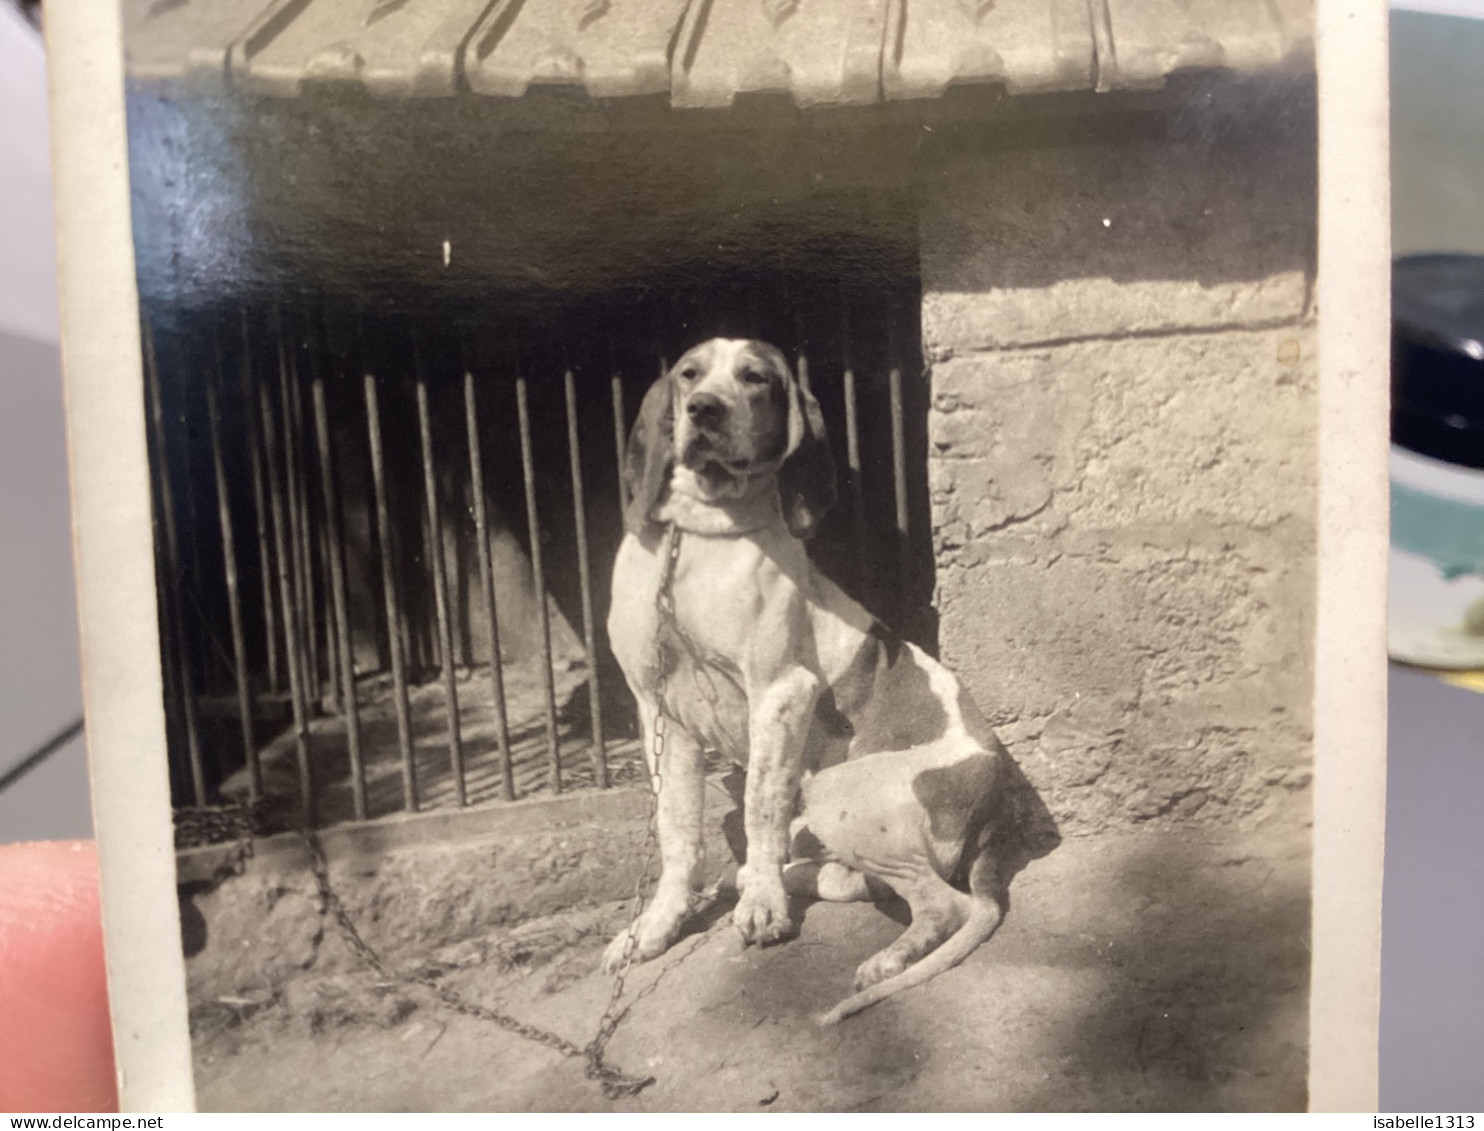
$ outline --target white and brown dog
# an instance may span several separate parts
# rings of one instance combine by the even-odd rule
[[[953,675],[915,646],[897,640],[812,566],[803,545],[835,498],[835,474],[818,406],[777,349],[762,342],[715,339],[690,350],[647,394],[629,441],[625,477],[631,498],[614,570],[609,638],[640,709],[646,755],[651,755],[657,710],[666,713],[666,746],[656,779],[662,872],[652,901],[633,927],[608,947],[605,969],[662,954],[677,938],[702,878],[704,752],[713,749],[747,769],[743,811],[747,845],[733,920],[745,943],[775,943],[792,933],[787,893],[855,901],[894,891],[910,905],[911,925],[896,941],[858,967],[855,993],[820,1018],[829,1024],[952,968],[993,935],[1006,909],[1008,873],[997,847],[1007,755]],[[673,615],[661,617],[655,599],[666,575],[669,524],[681,532],[670,580]]]

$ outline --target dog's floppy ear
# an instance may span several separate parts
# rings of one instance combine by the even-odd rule
[[[819,405],[813,395],[796,380],[780,353],[778,358],[788,382],[788,443],[784,460],[778,474],[778,486],[783,516],[789,532],[799,539],[812,538],[824,516],[837,500],[835,466]]]
[[[650,386],[644,398],[637,418],[629,436],[623,468],[624,485],[629,500],[624,513],[624,525],[627,532],[637,535],[653,520],[652,514],[668,487],[674,461],[672,380],[668,373]]]

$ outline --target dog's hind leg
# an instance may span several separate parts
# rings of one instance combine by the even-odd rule
[[[817,1019],[821,1025],[832,1025],[892,995],[925,982],[962,962],[994,934],[1006,912],[1006,893],[999,867],[992,853],[984,852],[973,863],[969,874],[970,892],[968,896],[955,892],[964,902],[966,913],[961,925],[922,958],[868,986],[838,1004]],[[898,942],[902,942],[912,932],[910,928]],[[917,922],[917,909],[914,904],[914,928]],[[881,955],[889,954],[893,948],[888,948]]]
[[[910,907],[911,923],[894,942],[862,963],[857,970],[853,986],[859,991],[895,976],[936,949],[964,925],[970,914],[970,897],[952,887],[926,867],[920,876],[910,883],[897,882],[896,889]]]

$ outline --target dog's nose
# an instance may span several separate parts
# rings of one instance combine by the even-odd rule
[[[707,393],[697,393],[688,400],[686,407],[687,414],[696,425],[707,427],[715,427],[726,417],[727,408],[724,402],[715,395]]]

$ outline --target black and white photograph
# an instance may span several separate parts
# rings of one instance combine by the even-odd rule
[[[156,947],[178,952],[194,1101],[202,1111],[1304,1111],[1310,1103],[1320,496],[1319,91],[1310,0],[122,0],[122,65],[137,353],[119,360],[136,398],[149,495],[136,524],[153,551],[150,670],[161,742],[109,758],[169,802],[151,853],[172,863],[177,919],[155,923]]]

